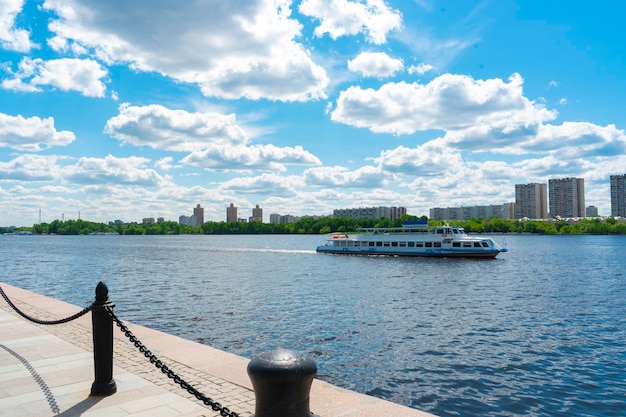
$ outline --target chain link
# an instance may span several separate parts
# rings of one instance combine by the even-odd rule
[[[166,375],[182,388],[209,407],[215,411],[219,411],[221,416],[226,417],[239,417],[239,415],[203,394],[184,380],[154,355],[128,328],[115,314],[110,306],[105,306],[104,308],[116,324],[133,345],[159,370]]]
[[[24,318],[32,322],[42,325],[52,325],[63,324],[74,320],[84,315],[89,312],[91,308],[87,307],[81,311],[69,317],[57,320],[41,320],[30,316],[26,314],[20,310],[14,305],[6,294],[0,286],[0,293],[5,300],[14,311]]]

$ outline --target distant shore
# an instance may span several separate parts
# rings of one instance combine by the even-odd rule
[[[81,220],[70,220],[36,224],[31,227],[0,227],[0,234],[71,235],[172,235],[195,234],[221,235],[244,234],[325,234],[333,232],[341,232],[350,233],[357,232],[359,228],[386,227],[401,227],[403,221],[425,219],[427,218],[405,215],[393,221],[387,218],[365,219],[318,217],[306,217],[294,223],[276,224],[257,222],[208,222],[195,227],[185,225],[172,221],[145,223],[100,223]],[[488,219],[474,218],[464,221],[453,220],[447,221],[429,220],[429,224],[435,226],[446,223],[451,225],[462,226],[467,233],[566,235],[592,234],[597,235],[626,235],[626,219],[609,217],[603,218],[527,220],[502,219],[493,217]]]

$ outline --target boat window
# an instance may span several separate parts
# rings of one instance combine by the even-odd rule
[[[415,242],[408,242],[408,247],[415,247]]]
[[[391,245],[393,247],[398,247],[398,242],[392,242]]]
[[[399,247],[405,247],[407,246],[407,242],[399,242]]]
[[[481,242],[483,247],[488,248],[489,246],[487,242],[483,241],[484,242]]]
[[[460,247],[460,245],[461,247],[460,242],[453,242],[453,247]]]
[[[474,247],[478,247],[479,248],[481,247],[480,242],[474,242]]]
[[[383,242],[383,246],[385,247],[389,247],[390,246],[390,242]]]
[[[415,245],[417,247],[423,247],[424,245],[424,243],[422,242],[416,242]]]
[[[426,242],[425,245],[425,247],[432,247],[432,242]]]
[[[376,246],[379,247],[383,246],[382,245],[382,242],[378,241],[380,242],[376,242]]]
[[[438,247],[440,248],[441,246],[441,242],[434,242],[434,247]]]
[[[369,242],[368,243],[370,247],[371,247],[375,246],[375,242],[371,241]]]
[[[445,233],[445,230],[443,229],[438,229],[437,228],[436,233],[439,234]]]
[[[472,243],[470,242],[463,242],[463,247],[471,247],[472,245]]]

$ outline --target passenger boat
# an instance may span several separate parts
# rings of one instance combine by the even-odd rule
[[[404,222],[403,227],[373,228],[358,229],[358,233],[353,234],[339,233],[332,233],[325,244],[318,246],[316,251],[320,253],[360,255],[415,256],[427,257],[494,258],[501,252],[507,252],[506,248],[501,247],[488,237],[467,235],[462,227],[454,226],[443,226],[429,227],[427,220]]]

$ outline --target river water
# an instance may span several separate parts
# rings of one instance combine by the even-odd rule
[[[318,379],[442,416],[626,416],[626,236],[496,236],[496,241],[510,249],[495,260],[478,260],[336,256],[315,253],[314,248],[325,239],[321,236],[193,236],[0,236],[1,281],[84,307],[92,303],[97,282],[105,281],[119,318],[206,344],[246,357],[283,346],[310,354],[318,364]]]

